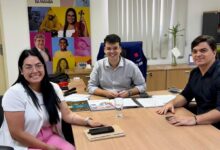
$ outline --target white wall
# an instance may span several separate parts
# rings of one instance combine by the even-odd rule
[[[21,51],[26,48],[30,48],[29,35],[28,19],[27,10],[27,5],[26,0],[9,0],[0,0],[0,5],[2,12],[1,11],[2,16],[3,28],[3,44],[5,60],[6,68],[6,76],[8,76],[8,85],[10,85],[16,80],[18,72],[17,67],[17,63],[18,57]],[[95,62],[99,47],[100,42],[101,43],[108,32],[108,0],[91,0],[91,27],[92,55],[93,63]],[[190,54],[190,44],[193,39],[197,36],[201,34],[202,13],[203,11],[216,10],[220,8],[220,4],[219,0],[188,0],[188,12],[186,34],[186,43],[187,41],[186,50],[186,55]],[[155,60],[148,64],[160,64],[166,62],[166,60]],[[187,61],[187,58],[180,60],[179,63]]]
[[[186,54],[189,55],[187,54],[191,53],[191,42],[198,36],[202,34],[202,18],[203,12],[208,11],[220,11],[220,1],[218,0],[188,0],[188,10],[187,25],[186,30],[187,28],[186,43],[187,43],[186,48]]]
[[[3,44],[4,56],[6,79],[6,84],[9,86],[16,80],[18,73],[17,65],[18,57],[20,53],[23,49],[28,48],[30,47],[29,36],[28,18],[27,13],[27,7],[26,0],[16,0],[16,2],[13,0],[1,0],[0,3],[1,8],[1,12],[2,18],[1,16],[2,22],[2,36],[3,34],[2,40]]]
[[[100,44],[104,40],[105,36],[109,33],[108,22],[108,0],[91,0],[90,6],[91,22],[91,32],[92,54],[92,63],[94,64],[95,61],[97,56]]]

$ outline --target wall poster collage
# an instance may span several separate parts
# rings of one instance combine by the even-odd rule
[[[91,65],[91,42],[90,35],[91,37],[90,26],[90,0],[28,0],[28,14],[29,22],[30,38],[31,48],[37,48],[40,52],[46,62],[47,68],[48,73],[63,73],[67,69],[74,69],[75,66],[83,62]]]

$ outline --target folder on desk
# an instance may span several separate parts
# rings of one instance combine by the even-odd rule
[[[114,132],[100,134],[94,135],[92,135],[88,133],[89,131],[89,129],[84,130],[84,132],[89,141],[93,141],[107,139],[112,138],[125,136],[125,134],[123,130],[117,125],[112,125],[113,129],[114,127]]]

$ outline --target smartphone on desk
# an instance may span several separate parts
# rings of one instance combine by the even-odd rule
[[[64,96],[67,96],[71,94],[77,93],[75,86],[74,88],[72,88],[64,92]]]
[[[153,97],[146,92],[142,93],[141,92],[139,96],[141,97],[139,98],[149,98]]]
[[[89,129],[89,132],[88,133],[92,135],[94,135],[108,133],[114,132],[114,128],[111,126],[102,126],[104,127],[93,128]]]

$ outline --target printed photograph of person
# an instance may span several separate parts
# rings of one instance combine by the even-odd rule
[[[53,73],[64,72],[65,72],[66,69],[74,69],[75,65],[75,60],[74,56],[72,56],[70,57],[63,58],[55,57],[53,59],[53,65],[52,63],[53,67]]]
[[[36,48],[41,54],[45,61],[46,62],[51,61],[51,53],[47,47],[46,46],[46,42],[48,47],[49,46],[50,46],[50,40],[51,42],[50,38],[51,39],[49,34],[45,35],[47,34],[43,33],[31,32],[31,37],[30,35],[31,41],[31,46],[32,48]],[[49,41],[47,41],[48,39]]]
[[[45,16],[49,9],[49,7],[28,7],[28,11],[29,27],[30,31],[32,31],[33,33],[33,31],[37,32],[38,31],[41,24]]]
[[[53,37],[56,36],[57,36],[58,32],[62,27],[62,26],[56,15],[53,11],[52,8],[50,8],[47,13],[42,22],[39,29],[39,32],[51,32],[51,33]]]
[[[60,58],[72,57],[74,53],[73,52],[74,47],[73,46],[73,38],[53,38],[52,40],[53,46],[52,44],[53,50],[53,55],[54,53],[53,57]]]
[[[63,29],[58,31],[58,37],[88,37],[89,35],[88,30],[84,16],[85,14],[82,8],[78,13],[79,17],[79,23],[77,20],[77,11],[73,8],[69,8],[66,10],[65,17],[64,25]]]
[[[79,38],[75,38],[74,43],[75,48],[75,52],[74,55],[77,56],[91,56],[91,43],[90,38],[85,37],[81,37]]]
[[[56,73],[65,73],[65,70],[68,69],[69,69],[69,65],[68,62],[66,58],[61,58],[60,60],[59,58],[56,69]]]

